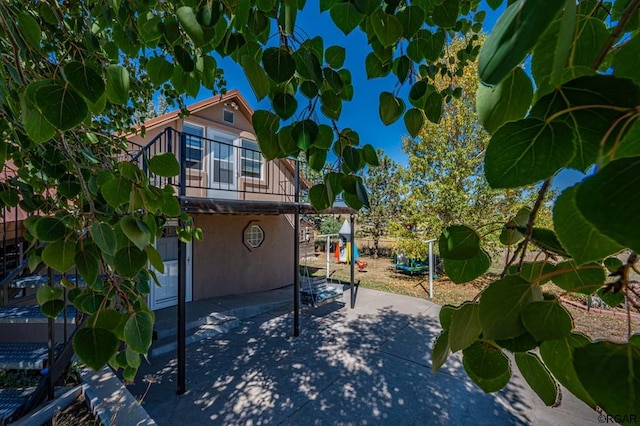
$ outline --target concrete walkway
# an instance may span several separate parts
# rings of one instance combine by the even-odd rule
[[[292,315],[290,309],[281,309],[243,320],[238,327],[214,339],[206,339],[187,347],[187,393],[176,396],[176,360],[173,352],[150,360],[152,364],[141,367],[136,384],[129,386],[131,392],[144,400],[143,406],[159,425],[249,424],[254,425],[277,424],[392,424],[397,425],[466,424],[473,425],[528,424],[569,425],[598,424],[598,414],[565,391],[562,406],[555,408],[545,407],[515,371],[511,383],[499,393],[486,395],[468,379],[461,364],[459,354],[451,357],[438,374],[432,374],[430,360],[432,344],[440,331],[437,317],[439,306],[425,300],[360,288],[355,309],[333,303],[314,309],[303,309],[300,337],[292,337]]]

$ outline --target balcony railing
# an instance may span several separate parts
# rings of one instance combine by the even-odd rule
[[[255,142],[247,140],[224,141],[191,135],[168,127],[142,148],[132,143],[130,153],[132,161],[136,161],[143,170],[148,173],[148,161],[156,155],[167,152],[173,153],[180,162],[184,175],[170,178],[150,174],[151,183],[160,187],[168,185],[179,186],[182,178],[187,196],[197,196],[211,198],[254,200],[293,201],[295,193],[294,179],[295,161],[288,159],[268,161],[263,157]],[[179,147],[183,147],[183,156]]]

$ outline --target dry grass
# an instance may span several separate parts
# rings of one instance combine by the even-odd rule
[[[363,287],[393,293],[429,299],[428,291],[429,287],[428,276],[409,276],[396,271],[391,260],[387,258],[372,259],[366,256],[360,257],[368,263],[366,272],[359,272],[355,267],[355,282]],[[627,335],[627,319],[619,316],[613,317],[593,312],[587,312],[571,306],[566,306],[574,317],[575,330],[585,334],[594,339],[604,339],[616,341],[626,341]],[[491,282],[498,277],[495,273],[489,273],[468,284],[455,284],[445,276],[439,276],[433,283],[433,301],[440,305],[448,304],[457,305],[473,299]],[[330,257],[330,267],[331,277],[347,283],[350,279],[350,265],[336,264],[335,259]],[[307,260],[306,265],[312,275],[326,275],[326,255],[322,253],[314,260]],[[633,318],[631,322],[632,333],[640,333],[640,320]],[[559,288],[551,286],[545,286],[544,290],[554,293],[559,293]]]

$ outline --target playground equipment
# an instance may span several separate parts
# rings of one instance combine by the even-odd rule
[[[428,244],[429,250],[428,255],[428,259],[425,261],[417,259],[409,259],[402,254],[394,255],[394,263],[396,271],[409,275],[422,275],[428,272],[429,280],[429,297],[433,298],[433,281],[434,277],[437,278],[436,272],[438,269],[436,264],[436,260],[433,251],[433,243],[437,239],[431,239],[424,242]],[[427,291],[423,284],[423,280],[416,285],[416,286],[420,285],[425,291]],[[438,264],[440,264],[439,257],[438,259]]]
[[[324,304],[338,299],[342,300],[344,290],[341,283],[330,278],[330,241],[331,237],[338,237],[340,234],[329,234],[317,236],[320,238],[326,237],[326,277],[312,277],[308,269],[306,262],[307,257],[305,252],[305,259],[304,272],[300,279],[302,286],[300,291],[301,297],[301,302],[306,305],[317,307]]]

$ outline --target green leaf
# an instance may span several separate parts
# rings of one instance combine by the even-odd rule
[[[110,64],[106,70],[106,94],[109,101],[115,104],[121,104],[123,105],[127,103],[129,99],[129,90],[130,86],[129,79],[129,73],[126,68],[115,64]]]
[[[325,79],[331,88],[334,93],[339,94],[342,92],[344,85],[338,73],[330,68],[325,67],[323,71]]]
[[[180,203],[177,198],[177,197],[170,193],[164,192],[162,196],[159,207],[161,212],[170,217],[175,217],[179,216],[181,212],[181,208]]]
[[[532,283],[542,285],[550,281],[552,277],[541,279],[542,275],[547,275],[553,272],[555,265],[546,261],[542,261],[538,262],[523,262],[520,273],[517,272],[518,268],[518,265],[511,265],[508,269],[507,273],[510,275],[518,275],[522,278]]]
[[[421,110],[416,108],[412,108],[407,111],[404,116],[404,120],[407,130],[412,137],[417,137],[424,124],[424,118],[423,114]]]
[[[419,29],[410,42],[407,48],[407,55],[415,62],[420,62],[425,59],[430,62],[433,62],[437,61],[441,54],[445,44],[445,31],[437,31],[434,33],[426,29]]]
[[[615,141],[615,137],[606,137],[613,123],[618,120],[620,107],[635,108],[640,97],[640,88],[627,79],[623,79],[608,75],[598,75],[577,78],[565,84],[553,92],[537,101],[529,113],[530,117],[534,117],[544,120],[553,115],[557,117],[554,122],[561,121],[568,125],[573,131],[577,150],[572,160],[567,166],[585,171],[611,149]]]
[[[574,349],[574,362],[575,370],[580,381],[586,390],[606,413],[638,417],[640,409],[640,347],[631,343],[623,344],[618,344],[607,342],[597,342]],[[628,424],[634,423],[628,420]]]
[[[38,239],[44,242],[50,242],[62,239],[67,234],[68,230],[63,221],[54,217],[42,217],[36,222],[35,231]]]
[[[277,48],[273,47],[265,50],[262,57],[262,61],[264,66],[264,70],[267,74],[270,77],[277,83],[282,83],[288,81],[294,74],[296,68],[295,61],[286,47],[279,47]]]
[[[525,327],[533,336],[537,340],[542,341],[558,339],[570,336],[573,328],[573,322],[572,318],[565,308],[560,304],[558,300],[548,300],[529,303],[522,310],[522,321]]]
[[[38,49],[40,48],[41,30],[36,20],[32,16],[25,12],[18,14],[17,20],[18,28],[25,39],[30,45]]]
[[[52,300],[46,302],[41,305],[41,310],[44,315],[50,318],[56,318],[64,309],[66,303],[62,300]]]
[[[604,293],[606,289],[602,288],[597,291],[597,296],[605,303],[611,308],[615,308],[619,306],[625,302],[625,296],[622,291],[617,293],[609,292]]]
[[[436,91],[428,96],[425,102],[424,111],[426,118],[430,121],[435,124],[439,123],[443,108],[443,98],[441,94]]]
[[[438,336],[434,344],[432,355],[432,371],[437,372],[442,366],[446,361],[450,353],[449,342],[449,333],[445,330]]]
[[[497,21],[491,33],[484,44],[479,54],[478,63],[479,76],[483,82],[492,85],[498,84],[514,68],[523,60],[552,21],[556,14],[562,7],[564,2],[556,0],[521,0],[510,5]]]
[[[342,102],[340,98],[331,90],[325,90],[321,95],[321,112],[329,118],[335,120],[339,120],[342,109]]]
[[[440,255],[443,259],[462,260],[470,259],[477,255],[480,250],[480,238],[476,231],[466,226],[460,225],[454,225],[446,228],[442,233],[439,239],[439,251]]]
[[[144,250],[146,246],[150,243],[151,234],[146,224],[141,220],[127,215],[120,218],[119,224],[124,233],[130,241],[134,243],[140,250]]]
[[[578,265],[601,259],[613,253],[620,251],[624,247],[608,237],[599,232],[597,228],[587,221],[578,208],[576,201],[576,196],[578,189],[578,185],[565,190],[555,201],[553,209],[553,216],[554,226],[557,236],[563,247],[567,250]]]
[[[478,307],[477,303],[466,302],[458,309],[453,314],[449,331],[449,346],[452,352],[456,352],[460,350],[464,349],[474,343],[478,338],[482,330],[479,319]]]
[[[530,350],[536,349],[540,344],[540,342],[536,341],[530,333],[525,333],[514,338],[502,340],[496,340],[495,343],[507,350],[513,352],[526,352]]]
[[[521,335],[526,331],[521,319],[521,313],[524,306],[540,297],[534,293],[534,286],[518,276],[508,275],[503,278],[492,283],[484,290],[480,298],[479,307],[480,319],[482,326],[484,339],[510,339]]]
[[[559,262],[554,268],[554,272],[557,273],[552,279],[555,284],[565,290],[585,294],[592,294],[605,283],[606,276],[603,267],[597,263],[589,263],[578,266],[572,261]]]
[[[385,13],[379,9],[371,15],[370,20],[371,24],[378,39],[382,44],[383,46],[387,47],[395,45],[403,33],[403,27],[399,20],[393,15]]]
[[[307,79],[300,84],[300,90],[303,95],[310,99],[317,97],[318,93],[318,87],[316,83]]]
[[[153,331],[153,319],[149,313],[144,311],[138,311],[129,317],[124,327],[124,339],[127,345],[135,351],[139,353],[146,353],[151,344]]]
[[[63,293],[62,289],[58,288],[54,288],[49,285],[45,285],[38,289],[36,295],[37,304],[41,305],[49,301],[55,300],[60,298]]]
[[[166,177],[171,177],[176,176],[180,174],[180,165],[177,160],[174,154],[169,152],[165,152],[156,154],[148,160],[147,164],[151,172],[159,176]]]
[[[89,111],[86,103],[69,85],[51,84],[41,86],[35,91],[34,103],[48,122],[56,128],[63,131],[69,130],[77,126],[86,118]]]
[[[570,257],[560,243],[554,231],[547,229],[534,227],[532,230],[531,239],[532,243],[542,249],[559,255],[565,257]],[[518,227],[519,232],[525,233],[527,229],[520,227]]]
[[[484,391],[488,393],[497,391],[503,388],[508,382],[511,376],[511,371],[508,359],[501,350],[490,344],[485,342],[477,342],[468,347],[463,350],[463,365],[465,370],[471,379]]]
[[[119,340],[111,331],[101,328],[94,328],[86,327],[77,331],[73,338],[73,347],[75,352],[81,361],[96,371],[103,367],[116,352],[119,344]]]
[[[116,236],[112,228],[109,224],[105,223],[93,223],[90,228],[90,232],[92,239],[100,249],[104,253],[111,256],[115,256],[117,244],[116,240]]]
[[[100,310],[103,306],[105,298],[103,295],[97,293],[92,291],[84,297],[75,299],[73,304],[77,307],[80,303],[80,310],[86,313],[94,314]]]
[[[275,111],[281,119],[285,120],[292,117],[295,113],[297,109],[298,104],[294,96],[290,94],[286,93],[276,93],[273,98],[272,105]]]
[[[348,2],[346,3],[337,3],[330,7],[330,15],[335,25],[346,35],[347,35],[357,27],[361,23],[365,16],[364,14],[360,13],[353,3]]]
[[[201,45],[205,44],[205,40],[204,33],[203,29],[197,19],[196,14],[192,8],[188,6],[181,6],[176,11],[176,16],[179,22],[183,29],[189,36],[193,40],[196,45]]]
[[[129,278],[134,278],[147,263],[147,253],[134,246],[128,246],[119,250],[118,250],[114,258],[114,265],[117,272],[123,276]]]
[[[140,367],[141,363],[141,361],[140,354],[136,352],[129,346],[126,347],[125,353],[127,364],[131,367],[136,368]],[[134,372],[133,377],[135,377],[135,373]]]
[[[408,40],[421,28],[425,20],[425,13],[422,8],[416,5],[410,5],[397,12],[396,17],[401,24],[403,29],[402,34],[403,37]]]
[[[451,321],[455,312],[458,308],[458,307],[450,305],[445,305],[441,307],[439,314],[439,321],[443,329],[444,330],[448,331],[450,328]]]
[[[317,123],[311,120],[305,120],[298,122],[293,126],[291,134],[292,138],[296,141],[297,146],[302,150],[306,150],[311,147],[317,138],[319,129]]]
[[[174,70],[174,65],[166,60],[164,57],[156,56],[150,58],[146,66],[147,73],[151,82],[156,85],[160,85],[164,83],[170,79],[173,74]]]
[[[46,142],[55,135],[55,129],[44,116],[35,104],[35,94],[39,88],[50,84],[51,80],[40,80],[29,84],[21,97],[22,120],[28,136],[34,141],[38,143]],[[6,158],[6,154],[3,156]]]
[[[445,28],[450,28],[454,27],[457,21],[458,17],[460,4],[460,0],[448,0],[443,2],[434,8],[432,18],[434,24],[440,27]]]
[[[243,56],[241,61],[244,72],[256,96],[256,99],[259,101],[269,94],[270,87],[268,78],[265,71],[255,59],[250,55]]]
[[[547,369],[538,357],[538,356],[532,353],[515,353],[515,360],[519,370],[527,382],[536,393],[547,406],[553,406],[560,395],[559,387]]]
[[[73,61],[66,64],[63,69],[65,78],[73,88],[85,98],[94,104],[98,102],[105,92],[105,85],[101,76],[91,68],[86,66],[81,62],[77,61]]]
[[[405,110],[405,104],[403,100],[395,96],[389,92],[381,92],[379,100],[379,114],[383,123],[386,125],[390,125],[396,121],[401,117]]]
[[[343,198],[346,205],[356,210],[360,210],[364,205],[360,198],[359,198],[357,194],[356,195],[346,192],[343,193]],[[357,183],[356,186],[356,190],[358,186],[358,184]],[[357,189],[356,192],[358,192]]]
[[[156,248],[150,245],[145,248],[147,253],[148,259],[152,267],[162,274],[163,274],[165,270],[165,266],[161,255]]]
[[[320,149],[327,149],[331,148],[331,145],[333,141],[333,129],[329,126],[325,124],[318,125],[318,135],[313,145],[313,146]]]
[[[640,192],[631,189],[637,187],[640,182],[640,176],[638,172],[640,165],[640,157],[632,157],[615,160],[609,163],[596,174],[583,181],[576,191],[576,205],[586,220],[595,226],[599,232],[612,239],[618,243],[635,251],[640,251],[640,227],[630,226],[640,215]]]
[[[554,121],[547,124],[543,120],[528,118],[519,121],[506,123],[494,133],[487,148],[484,163],[485,176],[490,185],[494,188],[512,188],[534,183],[550,177],[570,162],[574,155],[575,151],[573,131],[564,123]]]
[[[602,263],[606,270],[610,273],[616,272],[619,268],[623,266],[623,262],[619,259],[616,257],[609,257],[605,259],[604,259]]]
[[[92,252],[84,250],[86,251],[77,251],[75,254],[74,261],[79,274],[89,286],[93,286],[97,279],[98,275],[99,264],[98,260]]]
[[[309,199],[312,205],[316,211],[321,211],[326,209],[330,207],[331,205],[329,194],[329,189],[326,184],[322,183],[313,186],[309,191]]]
[[[367,190],[361,180],[358,180],[357,184],[356,185],[356,195],[358,200],[359,200],[363,207],[370,209],[370,205],[367,193]]]
[[[132,188],[132,183],[125,178],[115,177],[104,183],[101,189],[101,193],[105,200],[113,207],[118,208],[119,206],[128,202]]]
[[[325,54],[325,60],[328,65],[334,69],[338,69],[342,67],[344,63],[346,56],[346,51],[344,47],[340,46],[331,46],[326,49]]]
[[[381,60],[375,55],[376,54],[372,52],[367,55],[365,62],[365,67],[367,78],[371,79],[388,75],[392,68],[390,63],[383,64]]]
[[[480,84],[476,93],[476,108],[479,120],[489,133],[493,133],[506,122],[520,119],[524,117],[528,111],[533,98],[533,87],[531,81],[522,68],[516,67],[509,75],[496,86],[491,87]]]
[[[365,162],[370,165],[376,167],[380,165],[378,156],[376,151],[374,147],[370,144],[365,144],[362,149],[362,155]]]
[[[574,365],[574,349],[589,344],[589,340],[585,337],[579,334],[573,334],[571,337],[558,340],[543,342],[540,346],[540,355],[546,366],[557,380],[574,395],[591,407],[596,407],[595,403],[578,378]]]
[[[635,84],[640,85],[640,77],[638,74],[638,69],[640,69],[640,38],[636,36],[621,45],[618,49],[617,49],[612,63],[614,70],[615,76],[630,78]]]
[[[75,243],[71,242],[56,241],[48,244],[44,249],[42,253],[42,261],[48,266],[60,272],[65,272],[71,268],[74,264],[75,248]]]
[[[443,258],[443,263],[446,274],[454,283],[459,284],[469,282],[481,276],[488,270],[491,265],[491,260],[487,253],[483,250],[479,250],[474,257],[463,260],[458,260]]]
[[[536,82],[538,97],[551,91],[556,87],[572,79],[572,72],[582,67],[590,67],[609,37],[610,32],[602,20],[581,15],[568,16],[574,22],[566,22],[567,12],[562,19],[558,18],[552,23],[539,40],[533,52],[531,67],[531,72]],[[561,33],[564,25],[570,25],[568,37]]]
[[[623,137],[619,144],[615,153],[615,158],[632,157],[636,157],[640,156],[640,146],[637,142],[640,138],[640,121],[636,120]]]
[[[351,171],[356,172],[360,170],[361,166],[360,155],[357,149],[350,146],[346,146],[343,150],[342,154],[344,161],[346,165]]]

